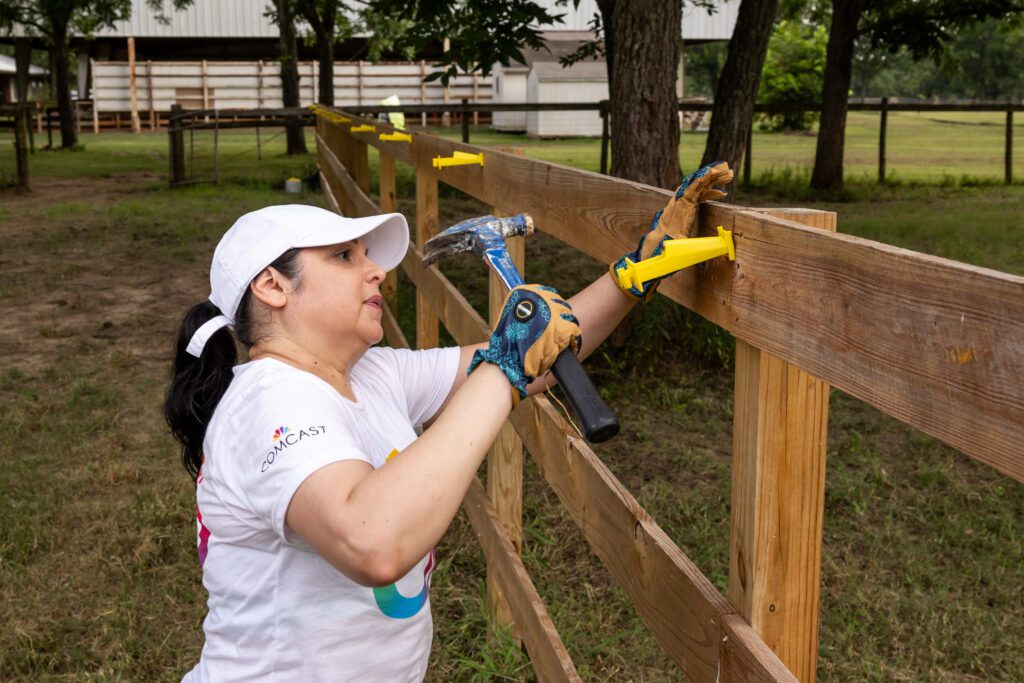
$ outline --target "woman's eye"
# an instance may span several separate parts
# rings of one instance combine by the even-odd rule
[[[347,249],[342,251],[335,255],[337,256],[344,260],[349,260],[350,258],[351,251]]]

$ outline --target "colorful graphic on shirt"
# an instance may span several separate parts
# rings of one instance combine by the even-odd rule
[[[384,587],[373,587],[374,597],[377,605],[383,614],[394,619],[404,619],[412,617],[420,611],[427,600],[432,572],[436,564],[435,550],[431,550],[424,571],[424,578],[423,587],[417,595],[409,597],[400,594],[395,584]]]
[[[424,569],[424,578],[423,587],[417,595],[409,597],[400,594],[395,583],[385,587],[378,587],[373,589],[375,601],[382,613],[391,618],[398,619],[404,619],[412,617],[420,611],[427,600],[432,572],[436,564],[436,551],[431,550],[427,563]],[[384,461],[389,461],[399,453],[398,449],[393,449]]]
[[[210,533],[203,523],[201,511],[197,508],[197,521],[198,541],[197,548],[200,565],[203,566],[208,553],[208,545]]]
[[[196,517],[197,515],[197,533],[198,537],[197,546],[197,550],[201,567],[204,565],[208,550],[208,542],[210,537],[210,533],[203,523],[201,513],[197,505]],[[205,455],[203,455],[200,468],[197,476],[196,483],[197,487],[202,484],[204,479],[203,470],[205,466]]]
[[[283,426],[276,429],[273,436],[273,441],[276,442],[289,432],[289,428],[287,426]]]

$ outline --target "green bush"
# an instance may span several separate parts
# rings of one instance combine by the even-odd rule
[[[759,89],[759,99],[760,103],[785,105],[819,101],[821,95],[828,37],[826,29],[822,26],[810,26],[794,21],[781,21],[770,38],[768,51]],[[775,131],[786,130],[809,130],[818,117],[816,113],[795,111],[776,114],[765,114],[760,116],[762,129]]]

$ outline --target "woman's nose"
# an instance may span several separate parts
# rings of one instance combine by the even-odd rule
[[[382,281],[386,275],[386,271],[372,259],[367,259],[367,277],[370,282],[377,282]]]

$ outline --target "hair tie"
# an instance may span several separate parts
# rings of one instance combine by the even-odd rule
[[[198,328],[191,338],[186,349],[187,353],[197,358],[201,357],[202,352],[207,342],[212,335],[223,327],[233,324],[233,321],[225,315],[218,315],[205,323]]]

